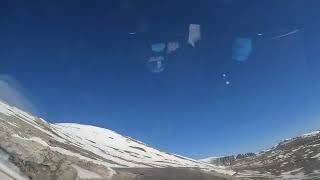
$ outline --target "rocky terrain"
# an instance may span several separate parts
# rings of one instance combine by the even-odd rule
[[[86,125],[68,123],[58,124],[51,124],[40,118],[0,101],[0,180],[7,180],[102,180],[145,180],[149,179],[156,180],[205,180],[252,179],[320,179],[320,130],[283,141],[270,149],[257,153],[241,154],[215,158],[209,158],[199,161],[155,149],[142,142],[107,129]]]
[[[233,176],[237,177],[249,179],[316,179],[320,179],[320,131],[316,131],[311,133],[305,134],[298,137],[286,140],[267,150],[257,153],[252,153],[228,156],[224,157],[203,159],[202,161],[216,165],[221,165],[232,168],[236,172]]]
[[[17,180],[24,180],[28,179],[37,180],[65,180],[100,179],[121,180],[167,179],[181,179],[185,180],[192,179],[202,180],[211,179],[236,179],[230,176],[236,173],[228,168],[209,164],[181,156],[160,151],[132,138],[122,135],[110,130],[87,125],[73,124],[51,124],[40,118],[36,117],[17,108],[11,106],[3,102],[0,102],[0,179]]]

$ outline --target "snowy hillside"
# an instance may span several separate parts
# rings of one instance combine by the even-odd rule
[[[151,147],[141,142],[107,129],[86,125],[68,123],[58,124],[51,124],[40,118],[31,115],[14,107],[10,106],[0,101],[0,148],[17,158],[19,160],[35,162],[39,164],[44,163],[53,164],[45,161],[60,160],[67,158],[73,168],[80,174],[84,171],[90,171],[96,176],[111,177],[116,173],[112,168],[165,168],[172,167],[193,168],[200,169],[207,172],[215,172],[232,175],[234,172],[223,167],[212,165],[174,154],[166,153]],[[55,170],[61,168],[48,166],[49,170]],[[97,167],[101,168],[100,172],[93,172]],[[88,169],[88,163],[95,166]]]
[[[107,165],[111,167],[198,167],[207,170],[213,169],[221,171],[221,169],[184,157],[178,155],[162,152],[132,138],[123,136],[110,130],[87,125],[71,124],[56,124],[51,127],[61,136],[69,141],[73,145],[93,153],[107,160]]]
[[[207,163],[210,163],[215,160],[219,158],[220,157],[207,157],[209,158],[200,159],[199,161]]]
[[[223,165],[232,168],[236,172],[234,176],[243,178],[262,179],[320,179],[320,131],[315,131],[293,138],[284,140],[270,149],[262,151],[258,153],[251,153],[235,155],[217,158],[207,158],[199,161],[207,162],[216,165]]]

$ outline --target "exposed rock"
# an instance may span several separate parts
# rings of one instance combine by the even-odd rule
[[[244,154],[238,154],[236,157],[236,159],[240,159],[253,156],[257,155],[254,153],[246,153]]]
[[[230,156],[218,158],[214,158],[209,162],[216,165],[224,165],[228,166],[237,172],[235,176],[244,178],[257,179],[314,179],[320,179],[320,132],[317,131],[280,142],[279,144],[268,150],[263,151],[256,154],[252,153],[243,154],[235,156]]]
[[[233,164],[236,159],[236,157],[232,155],[231,156],[227,156],[218,158],[214,158],[209,161],[209,163],[220,166],[229,166]]]

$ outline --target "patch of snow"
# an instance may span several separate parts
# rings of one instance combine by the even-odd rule
[[[310,174],[320,174],[320,170],[315,170]]]
[[[305,137],[314,136],[320,133],[320,131],[316,131],[308,133],[302,135],[302,137]]]
[[[15,134],[11,136],[14,137],[22,139],[28,141],[33,141],[39,143],[44,146],[47,147],[49,147],[50,150],[57,152],[64,155],[77,157],[78,158],[82,160],[90,161],[97,164],[103,165],[107,167],[113,166],[116,167],[122,167],[120,166],[116,166],[113,164],[112,164],[105,162],[97,160],[92,159],[84,156],[80,154],[76,153],[73,152],[65,149],[64,148],[56,147],[49,146],[46,142],[39,138],[34,137],[28,138],[20,137],[19,135]]]
[[[201,162],[174,154],[165,153],[151,147],[139,141],[134,140],[130,138],[119,134],[113,131],[107,129],[86,125],[75,124],[67,123],[58,124],[52,125],[58,134],[62,136],[66,136],[65,138],[73,141],[72,143],[81,145],[81,148],[93,153],[101,157],[121,164],[128,167],[163,167],[167,166],[174,167],[198,167],[203,170],[207,169],[221,172],[225,174],[234,174],[234,172],[223,167],[220,167]],[[115,167],[112,164],[111,167]]]
[[[209,158],[199,159],[199,161],[207,163],[209,163],[214,160],[220,157],[207,157]]]
[[[287,162],[285,162],[280,165],[283,166],[289,163]]]
[[[282,154],[278,155],[279,160],[280,159],[284,159],[289,158],[292,154],[293,153],[288,153],[286,154]]]
[[[255,153],[256,154],[259,156],[260,156],[269,151],[273,150],[279,146],[282,145],[284,145],[290,142],[295,139],[297,138],[288,138],[286,139],[285,139],[281,142],[274,146],[268,149],[265,149]],[[315,131],[308,133],[303,134],[297,137],[307,137],[314,136],[320,133],[320,130],[316,131]],[[320,145],[320,144],[315,144],[317,145],[311,145],[312,147]]]
[[[300,146],[297,148],[292,150],[292,152],[295,152],[301,149],[302,148],[304,148],[304,146]]]
[[[0,113],[6,115],[6,116],[10,116],[14,114],[12,113],[14,112],[10,111],[10,106],[0,101]]]
[[[320,158],[320,153],[318,153],[318,154],[310,158]]]
[[[63,154],[69,156],[73,156],[83,160],[94,162],[94,163],[106,166],[107,167],[126,167],[124,166],[118,165],[105,162],[105,161],[100,160],[96,160],[89,158],[77,153],[75,153],[71,151],[67,150],[63,148],[57,147],[50,147],[50,150]],[[133,166],[137,164],[132,163],[128,165],[130,165]]]
[[[13,107],[4,103],[0,101],[0,114],[2,114],[6,116],[14,116],[18,118],[20,120],[30,125],[47,134],[51,136],[52,137],[56,137],[55,135],[50,132],[46,130],[38,124],[36,122],[36,118],[28,113],[25,112],[15,107]],[[43,119],[41,120],[41,119],[39,120],[44,121]],[[1,119],[3,120],[2,117]]]
[[[309,147],[316,147],[320,145],[320,142],[319,144],[307,145]]]

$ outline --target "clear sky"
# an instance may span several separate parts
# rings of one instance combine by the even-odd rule
[[[163,0],[159,1],[141,0],[43,1],[39,2],[2,0],[0,8],[0,73],[15,78],[24,88],[36,109],[36,113],[51,122],[74,122],[105,127],[138,139],[161,149],[195,158],[224,155],[234,153],[257,151],[269,147],[279,140],[320,128],[320,45],[319,1],[271,0],[234,1],[230,0],[186,0],[182,1]],[[166,57],[166,70],[157,74],[151,73],[146,67],[147,60],[152,55],[149,44],[153,42],[166,42],[171,40],[181,42],[182,47],[171,56]],[[236,37],[252,37],[252,52],[246,62],[238,62],[232,59],[232,43]],[[202,32],[202,40],[198,42],[195,48],[187,45],[188,26],[192,23],[201,24]],[[273,37],[298,29],[300,32],[281,38],[269,39]]]

